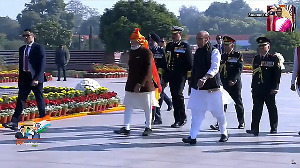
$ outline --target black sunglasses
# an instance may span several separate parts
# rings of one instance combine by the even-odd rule
[[[29,37],[33,35],[30,34],[24,34],[26,35],[22,35],[22,37]]]

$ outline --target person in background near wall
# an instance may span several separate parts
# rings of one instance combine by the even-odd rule
[[[224,48],[222,40],[222,36],[221,35],[217,35],[216,38],[217,44],[213,45],[213,46],[219,50],[219,51],[221,55],[224,51]]]
[[[66,66],[68,62],[68,54],[64,48],[63,44],[62,46],[61,44],[57,49],[55,53],[55,64],[57,65],[58,77],[57,81],[60,81],[61,75],[61,70],[62,68],[64,79],[65,82],[66,80]]]
[[[165,38],[161,38],[159,44],[159,46],[165,49],[166,47],[166,43],[167,45],[166,41],[167,42]]]

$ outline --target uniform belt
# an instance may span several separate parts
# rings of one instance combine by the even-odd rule
[[[211,89],[206,90],[210,93],[215,92],[220,90],[220,88],[214,88],[212,89]]]
[[[212,89],[208,89],[206,90],[210,93],[215,92],[220,90],[220,88],[214,88]],[[201,90],[201,88],[197,87],[199,88],[195,90]]]

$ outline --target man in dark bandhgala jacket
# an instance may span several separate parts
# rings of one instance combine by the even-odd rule
[[[221,56],[218,50],[211,45],[209,41],[209,33],[206,31],[201,31],[196,35],[197,44],[199,48],[196,51],[194,56],[192,72],[189,84],[191,88],[191,92],[188,104],[188,108],[191,108],[192,118],[191,125],[190,136],[182,139],[183,142],[192,145],[196,144],[196,138],[200,129],[201,124],[205,117],[206,111],[210,111],[214,117],[216,117],[219,124],[221,135],[219,142],[226,142],[228,138],[226,117],[223,111],[223,102],[221,82],[219,71]]]

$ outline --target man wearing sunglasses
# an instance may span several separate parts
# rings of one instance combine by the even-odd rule
[[[37,102],[39,113],[39,117],[41,118],[45,116],[45,105],[43,95],[43,91],[44,73],[46,61],[46,56],[44,48],[40,45],[34,42],[35,37],[33,32],[29,29],[25,29],[23,33],[24,40],[26,44],[19,48],[19,78],[18,85],[19,89],[16,107],[15,112],[12,118],[11,122],[2,124],[5,128],[9,128],[13,130],[18,130],[18,123],[20,119],[21,114],[25,105],[26,100],[30,92],[33,91]]]
[[[260,37],[256,39],[258,46],[258,54],[254,57],[252,65],[253,69],[252,84],[251,83],[252,92],[253,106],[252,115],[251,130],[246,130],[246,132],[255,136],[258,136],[259,132],[259,125],[262,114],[264,102],[266,105],[269,113],[270,125],[271,128],[270,133],[275,135],[277,133],[278,119],[278,113],[275,100],[275,97],[278,92],[279,88],[281,73],[280,63],[278,57],[274,55],[269,53],[271,41],[265,37]]]
[[[216,38],[217,44],[213,45],[213,46],[219,50],[219,51],[221,55],[224,51],[224,46],[222,42],[222,36],[221,35],[217,35]]]

